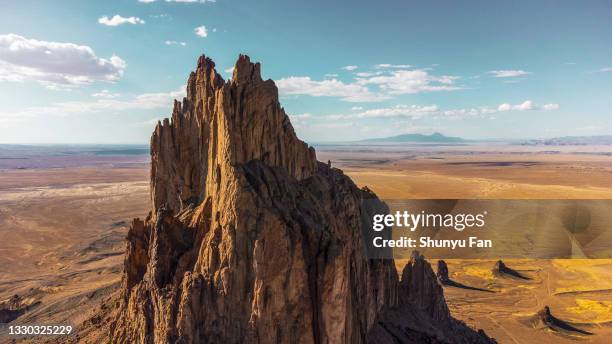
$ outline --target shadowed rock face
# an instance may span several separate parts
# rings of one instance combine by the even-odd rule
[[[314,150],[297,138],[286,114],[279,104],[277,88],[271,80],[262,81],[259,64],[252,64],[247,56],[239,56],[231,81],[226,82],[216,72],[211,59],[200,57],[196,71],[189,76],[186,99],[175,103],[172,118],[158,124],[151,140],[151,194],[153,209],[145,221],[134,220],[129,233],[118,316],[111,324],[111,342],[116,343],[359,343],[389,339],[386,323],[414,333],[400,341],[410,343],[411,338],[444,338],[447,343],[487,343],[491,340],[458,323],[450,317],[441,291],[429,264],[417,256],[400,284],[393,260],[373,260],[366,257],[365,242],[372,232],[364,231],[372,214],[389,210],[370,190],[361,190],[339,170],[316,161]],[[401,323],[393,322],[394,317],[402,317]]]

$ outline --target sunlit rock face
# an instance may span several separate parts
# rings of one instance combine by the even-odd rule
[[[202,56],[187,83],[187,95],[182,102],[175,102],[172,117],[158,124],[151,138],[151,198],[153,209],[145,220],[134,220],[129,232],[118,317],[111,322],[110,333],[112,343],[331,343],[398,342],[392,338],[408,343],[428,337],[431,342],[464,343],[492,342],[486,335],[474,332],[450,317],[441,289],[428,263],[416,255],[400,284],[393,260],[368,259],[365,246],[371,215],[389,210],[371,191],[359,188],[339,170],[317,161],[314,149],[298,139],[288,118],[278,100],[278,91],[273,81],[261,79],[260,66],[241,54],[236,63],[232,79],[227,82],[216,72],[212,60]]]

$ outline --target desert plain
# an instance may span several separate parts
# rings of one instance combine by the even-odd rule
[[[145,217],[149,208],[148,159],[147,154],[109,155],[73,154],[47,159],[34,154],[21,159],[5,152],[0,162],[0,304],[18,303],[20,312],[1,315],[12,318],[10,323],[0,324],[0,342],[59,340],[43,337],[20,339],[8,335],[7,326],[21,324],[71,324],[77,332],[99,309],[101,302],[111,300],[120,283],[126,234],[132,218]],[[543,147],[535,146],[482,144],[445,146],[433,145],[363,146],[323,145],[317,147],[317,158],[345,171],[358,186],[367,186],[382,199],[612,199],[612,147],[582,146]],[[497,275],[493,271],[496,260],[447,259],[450,279],[473,289],[444,286],[445,295],[453,316],[476,328],[482,328],[500,343],[609,343],[612,339],[612,259],[511,259],[504,262],[530,279],[522,279]],[[592,334],[586,335],[568,331],[555,331],[539,322],[536,313],[548,305],[555,316]],[[406,261],[398,259],[395,263],[400,271]],[[437,257],[427,257],[435,268]]]

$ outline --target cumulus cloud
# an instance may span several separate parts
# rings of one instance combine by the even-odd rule
[[[353,71],[359,68],[357,67],[359,66],[353,65],[349,65],[341,67],[341,69],[349,71]]]
[[[276,81],[282,94],[320,96],[340,97],[345,101],[361,102],[380,101],[392,98],[397,95],[442,91],[452,91],[464,88],[457,84],[458,76],[443,75],[439,76],[430,74],[428,71],[419,69],[412,70],[400,69],[393,69],[393,66],[404,68],[404,65],[385,65],[391,69],[357,72],[353,73],[354,78],[349,82],[341,81],[328,75],[321,81],[313,80],[307,76],[284,78]],[[358,66],[346,66],[342,69],[355,70]]]
[[[133,24],[131,25],[140,24],[145,24],[145,21],[138,17],[130,16],[132,17],[123,17],[119,15],[114,15],[111,19],[107,16],[100,17],[98,20],[98,23],[108,26],[117,26],[125,24]]]
[[[355,102],[379,101],[390,98],[381,94],[372,93],[367,87],[353,83],[345,83],[334,78],[317,81],[313,80],[309,77],[289,77],[275,81],[281,95],[308,95],[318,97],[322,96],[339,97],[344,101]]]
[[[43,41],[27,38],[14,34],[0,35],[0,81],[12,81],[16,82],[31,81],[36,81],[50,88],[67,87],[90,83],[96,81],[106,81],[113,82],[118,80],[123,74],[126,64],[120,57],[114,55],[107,59],[98,57],[91,47],[70,43]]]
[[[492,70],[492,71],[487,72],[497,78],[501,78],[518,77],[528,75],[532,73],[522,70]]]
[[[541,106],[535,105],[531,100],[527,100],[521,103],[513,105],[506,103],[500,104],[497,108],[497,112],[504,112],[513,110],[516,111],[542,110],[548,111],[551,110],[556,110],[560,108],[559,104],[551,103],[549,104],[545,104]]]
[[[182,41],[178,42],[180,41],[168,40],[167,40],[163,43],[166,45],[178,45],[183,46],[183,47],[187,45],[187,43]]]
[[[598,71],[603,72],[612,72],[612,67],[605,67],[603,68],[602,68]]]
[[[436,76],[429,74],[426,70],[416,70],[398,70],[385,75],[378,75],[362,78],[357,78],[357,84],[362,85],[377,85],[382,91],[393,95],[440,91],[449,91],[462,89],[454,84],[458,77],[445,75],[441,76]]]
[[[207,26],[202,25],[200,26],[195,28],[194,31],[194,32],[197,36],[202,37],[204,38],[208,36],[208,31],[206,27]]]
[[[512,110],[523,111],[528,110],[532,110],[534,107],[533,102],[529,100],[527,100],[523,102],[523,103],[515,105],[507,104],[509,103],[500,104],[497,109],[498,111],[503,112]]]
[[[155,0],[138,0],[138,2],[143,3],[151,3],[157,1]]]

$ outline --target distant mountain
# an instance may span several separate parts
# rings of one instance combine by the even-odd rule
[[[464,138],[456,137],[446,136],[440,133],[434,133],[429,135],[423,134],[405,134],[388,137],[381,138],[377,138],[362,140],[362,142],[402,142],[425,143],[454,143],[465,142]]]
[[[575,145],[612,145],[612,135],[602,135],[598,136],[568,136],[545,139],[539,139],[526,141],[521,144],[525,145],[548,145],[552,146]]]

